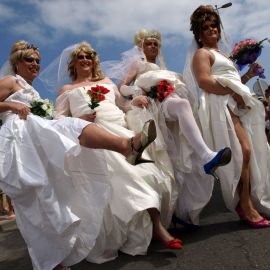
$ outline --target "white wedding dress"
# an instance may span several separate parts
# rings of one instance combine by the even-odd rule
[[[141,129],[143,122],[151,118],[155,120],[157,128],[157,138],[153,144],[148,148],[152,159],[154,159],[157,165],[169,174],[174,173],[177,184],[179,194],[175,211],[176,216],[190,223],[199,224],[199,215],[205,205],[211,198],[211,190],[208,185],[213,185],[213,180],[211,176],[206,175],[202,168],[202,164],[198,157],[182,132],[177,119],[172,119],[164,106],[166,99],[161,103],[156,99],[149,99],[150,103],[147,108],[140,108],[133,105],[131,110],[126,113],[127,117],[127,122],[130,129],[137,131]],[[182,76],[172,71],[164,70],[160,70],[159,66],[153,63],[145,62],[140,62],[145,65],[141,70],[135,81],[134,85],[138,86],[148,92],[152,86],[157,85],[160,81],[165,80],[173,85],[174,89],[172,95],[177,95],[188,100],[188,92],[185,85],[182,81]],[[173,165],[172,169],[171,161]]]
[[[230,95],[215,95],[202,90],[199,99],[199,107],[197,112],[202,129],[203,138],[209,146],[216,150],[226,146],[232,148],[232,161],[226,166],[218,169],[223,196],[227,207],[233,212],[239,200],[237,189],[241,173],[242,163],[242,152],[240,144],[235,132],[234,126],[228,108],[237,115],[238,115],[245,130],[251,146],[250,171],[250,190],[251,198],[255,207],[260,212],[270,216],[270,150],[265,133],[265,113],[263,104],[252,96],[248,87],[241,83],[241,78],[232,61],[213,49],[209,50],[214,54],[215,60],[211,68],[211,74],[223,87],[228,87],[238,94],[242,96],[247,109],[238,109],[236,103]],[[212,192],[212,185],[207,186]]]
[[[113,215],[120,221],[122,234],[119,238],[122,242],[121,251],[132,255],[145,254],[152,238],[152,224],[148,212],[144,210],[151,208],[155,208],[159,210],[161,214],[161,221],[166,228],[169,225],[177,196],[177,191],[175,187],[174,178],[170,175],[165,174],[152,163],[147,163],[133,166],[128,163],[123,156],[115,152],[109,151],[104,151],[112,192],[110,200],[110,205]],[[96,113],[95,123],[101,127],[116,135],[127,137],[132,137],[135,133],[126,127],[125,115],[115,104],[115,94],[118,88],[112,83],[98,83],[98,85],[103,86],[110,90],[105,100],[99,103],[99,106],[94,109]],[[90,98],[87,92],[92,86],[97,86],[94,84],[86,87],[78,87],[65,92],[57,98],[57,111],[56,118],[69,116],[78,117],[92,112],[88,105],[90,102]],[[144,158],[149,158],[145,152]]]
[[[18,227],[26,242],[34,270],[50,270],[59,264],[70,265],[77,263],[86,257],[92,250],[95,245],[102,226],[104,211],[108,212],[107,206],[110,194],[110,188],[105,156],[103,150],[86,149],[80,146],[78,138],[83,128],[91,123],[75,118],[66,118],[59,120],[47,120],[31,114],[27,115],[27,120],[20,119],[18,115],[7,111],[0,114],[3,124],[0,130],[0,185],[4,192],[11,197],[15,210]],[[28,105],[39,97],[38,93],[19,76],[16,76],[17,82],[22,86],[21,90],[17,91],[8,97],[6,101],[18,102]],[[80,162],[76,159],[81,155],[87,155],[87,159]]]

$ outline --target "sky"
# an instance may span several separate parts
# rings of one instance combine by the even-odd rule
[[[162,51],[168,69],[182,73],[185,61],[186,52],[193,36],[189,30],[190,26],[189,18],[192,13],[199,5],[208,4],[218,7],[229,2],[218,0],[213,1],[183,0],[22,0],[0,0],[0,67],[6,62],[12,45],[15,41],[23,39],[38,46],[42,54],[41,71],[62,52],[64,48],[84,40],[89,42],[99,55],[101,61],[112,60],[119,60],[122,52],[132,47],[134,34],[141,28],[152,29],[158,29],[162,35]],[[231,7],[219,10],[225,31],[229,37],[232,45],[243,39],[252,38],[259,40],[270,37],[270,0],[234,0]],[[270,44],[266,41],[261,55],[257,61],[265,68],[266,81],[270,85]],[[38,90],[43,98],[55,99],[55,94],[47,91],[37,78],[34,82],[34,87]],[[252,88],[257,79],[252,79],[247,85]]]

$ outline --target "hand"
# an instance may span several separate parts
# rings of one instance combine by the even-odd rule
[[[243,96],[241,96],[234,92],[232,96],[232,98],[236,101],[237,105],[238,108],[240,109],[244,109],[246,108],[245,103],[242,97]]]
[[[30,109],[27,105],[15,102],[10,102],[10,107],[12,112],[19,115],[20,118],[25,120],[27,119],[27,115],[29,114],[31,110]]]
[[[86,120],[84,121],[94,122],[96,117],[96,113],[91,113],[89,114],[85,114],[79,117],[81,119]]]
[[[131,104],[138,107],[147,107],[149,103],[149,101],[147,97],[145,96],[139,96],[135,97],[132,101]]]
[[[260,72],[258,74],[258,70],[259,71],[263,71],[263,67],[259,64],[257,63],[253,63],[249,65],[249,68],[246,74],[249,78],[256,77],[254,76],[259,76],[259,74]]]

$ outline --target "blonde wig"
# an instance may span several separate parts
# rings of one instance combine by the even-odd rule
[[[9,62],[11,66],[12,70],[15,74],[17,73],[17,69],[16,64],[18,61],[22,61],[25,57],[29,57],[30,56],[34,53],[38,55],[39,59],[40,57],[40,53],[38,47],[34,46],[34,45],[27,42],[23,40],[18,40],[20,41],[15,42],[12,47],[10,53]]]
[[[83,52],[90,55],[93,62],[92,79],[92,80],[97,81],[102,79],[105,77],[102,72],[98,55],[97,54],[90,44],[84,41],[80,43],[79,43],[77,47],[72,51],[70,55],[70,59],[68,63],[68,70],[70,78],[74,81],[77,79],[77,74],[75,68],[74,69],[75,62],[78,58],[78,55],[82,52]]]
[[[134,42],[136,46],[143,50],[143,45],[146,39],[154,39],[158,42],[159,48],[158,55],[158,59],[160,64],[160,68],[162,69],[166,69],[165,63],[161,52],[161,44],[162,42],[161,37],[161,33],[157,30],[153,30],[141,29],[135,34],[134,38]]]

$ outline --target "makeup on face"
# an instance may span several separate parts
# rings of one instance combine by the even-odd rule
[[[92,53],[83,53],[85,54],[81,54],[77,55],[77,59],[80,60],[93,60],[94,56],[94,54]]]
[[[37,62],[35,63],[39,65],[40,63],[40,58],[38,58],[30,56],[27,56],[23,57],[23,60],[27,62],[28,63],[30,63]]]

